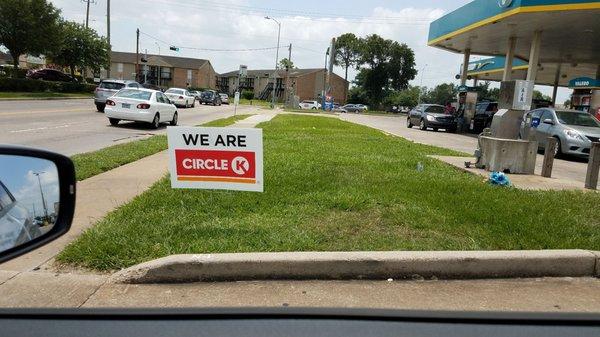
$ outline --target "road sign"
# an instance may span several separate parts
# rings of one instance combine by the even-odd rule
[[[167,127],[169,151],[169,166],[172,188],[211,189],[250,191],[263,192],[263,158],[262,129],[248,128],[241,129],[231,128],[191,127]]]
[[[236,91],[234,97],[234,103],[236,106],[239,105],[240,96],[240,92],[238,91]]]

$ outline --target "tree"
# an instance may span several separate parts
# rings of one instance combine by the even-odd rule
[[[360,52],[359,64],[367,66],[360,69],[359,73],[356,78],[355,83],[363,87],[367,94],[371,105],[378,106],[389,92],[393,90],[402,90],[408,88],[408,82],[416,77],[417,72],[415,68],[414,53],[407,45],[383,38],[376,34],[372,34],[361,40],[359,52]]]
[[[571,99],[567,99],[567,101],[566,99],[563,105],[564,105],[564,108],[570,109],[571,107],[571,103],[572,103]]]
[[[53,50],[57,47],[57,40],[60,30],[59,24],[60,20],[60,11],[46,0],[0,0],[0,45],[3,45],[9,52],[13,60],[13,66],[16,71],[18,68],[18,60],[20,55],[27,54],[38,56]]]
[[[399,91],[394,91],[389,94],[386,98],[384,102],[387,105],[394,106],[413,107],[417,105],[419,99],[421,88],[417,86],[411,86],[406,89]]]
[[[550,101],[553,99],[549,96],[545,95],[539,91],[538,90],[534,90],[533,93],[533,99],[536,100],[543,100]]]
[[[422,98],[422,102],[427,103],[436,104],[440,104],[444,105],[449,102],[455,100],[457,93],[457,89],[453,83],[443,83],[438,85],[433,89],[427,92]]]
[[[352,66],[358,66],[359,48],[359,40],[354,34],[350,33],[346,33],[341,35],[337,37],[335,42],[336,52],[334,60],[334,64],[337,66],[341,66],[345,68],[345,75],[344,79],[347,80],[348,76],[348,69]]]
[[[294,69],[294,63],[290,60],[287,58],[282,58],[279,63],[279,67],[282,69]]]
[[[109,48],[108,41],[97,34],[95,30],[74,22],[63,22],[61,25],[61,36],[60,47],[58,51],[50,54],[49,56],[54,63],[62,66],[69,67],[72,76],[74,76],[75,68],[91,68],[94,72],[98,72],[100,68],[109,66]]]

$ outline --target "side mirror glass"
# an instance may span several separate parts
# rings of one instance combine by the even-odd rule
[[[553,125],[555,124],[553,120],[551,119],[544,119],[543,122],[545,124]]]
[[[10,259],[51,241],[68,231],[73,217],[75,198],[75,174],[73,164],[69,158],[50,152],[18,147],[0,147],[0,262]]]

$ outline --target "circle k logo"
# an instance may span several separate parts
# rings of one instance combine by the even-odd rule
[[[232,164],[231,167],[234,173],[238,174],[239,175],[243,175],[248,172],[250,168],[250,164],[246,158],[242,157],[236,157],[232,160]]]

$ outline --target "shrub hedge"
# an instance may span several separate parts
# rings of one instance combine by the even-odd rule
[[[73,82],[59,82],[27,79],[15,78],[0,78],[0,91],[15,92],[49,92],[72,93],[90,93],[94,91],[97,85]]]

